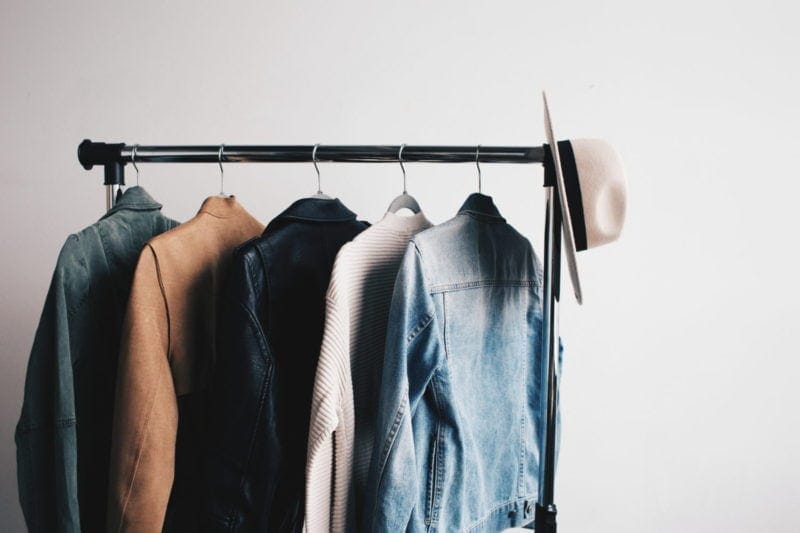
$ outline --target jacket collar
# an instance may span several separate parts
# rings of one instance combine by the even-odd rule
[[[457,214],[467,214],[479,219],[491,222],[505,222],[505,220],[500,214],[491,197],[480,193],[472,193],[465,201]]]
[[[338,198],[333,199],[311,198],[303,198],[296,201],[274,219],[276,220],[287,219],[323,222],[331,222],[355,220],[357,215],[348,209]]]
[[[401,216],[388,210],[381,220],[376,223],[373,227],[383,228],[397,233],[406,234],[414,234],[433,225],[427,218],[422,211],[409,216]]]
[[[197,214],[206,213],[217,218],[230,218],[246,212],[234,195],[229,196],[211,196],[205,199]]]
[[[162,204],[156,202],[141,186],[133,186],[125,190],[116,203],[101,219],[109,216],[114,213],[124,210],[141,211],[145,211],[158,210],[162,208]]]

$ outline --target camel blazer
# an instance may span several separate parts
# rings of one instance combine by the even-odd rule
[[[205,438],[205,403],[208,374],[215,357],[215,322],[219,288],[234,247],[261,234],[265,227],[254,218],[232,197],[209,197],[194,218],[175,229],[150,240],[141,253],[135,273],[122,336],[113,427],[109,492],[108,531],[197,531],[198,495],[201,477],[200,459]]]

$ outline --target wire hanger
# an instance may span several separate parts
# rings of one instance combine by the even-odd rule
[[[135,144],[132,149],[131,156],[131,161],[136,173],[136,186],[139,186],[139,170],[136,161],[137,152],[139,144]]]
[[[317,192],[310,198],[323,199],[331,199],[331,197],[324,193],[321,188],[321,177],[319,167],[318,168],[317,150],[320,145],[315,143],[312,153],[312,158],[313,164],[317,174],[318,188]]]
[[[388,211],[394,213],[395,213],[404,208],[409,210],[416,214],[421,212],[421,209],[416,199],[412,196],[408,194],[406,185],[407,183],[406,173],[402,156],[405,144],[401,144],[398,154],[398,159],[403,175],[403,192],[395,198],[390,204]]]
[[[482,176],[479,159],[481,145],[479,144],[476,148],[476,156],[475,160],[478,174],[478,193],[482,195]]]
[[[220,170],[220,191],[219,196],[225,197],[224,188],[224,170],[222,162],[224,155],[224,144],[221,144],[218,153],[218,162]]]

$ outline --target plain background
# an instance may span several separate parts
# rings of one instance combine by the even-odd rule
[[[105,211],[101,169],[86,173],[77,163],[76,146],[82,138],[145,144],[311,144],[315,143],[536,145],[544,141],[540,90],[548,90],[559,137],[605,137],[624,157],[630,182],[627,226],[620,242],[580,255],[586,304],[579,308],[566,293],[561,322],[566,347],[562,394],[564,430],[556,493],[562,532],[797,531],[800,514],[800,413],[796,237],[799,94],[797,7],[793,2],[538,2],[169,2],[89,1],[57,4],[34,1],[4,1],[0,10],[0,235],[2,239],[0,329],[0,522],[6,531],[24,530],[17,497],[13,430],[20,410],[27,357],[57,254],[67,235],[95,221]],[[227,165],[225,188],[265,223],[294,200],[317,190],[312,165]],[[483,165],[483,191],[493,196],[504,215],[541,250],[543,203],[540,166]],[[372,222],[379,219],[402,185],[398,165],[321,165],[323,189]],[[140,183],[179,221],[193,217],[204,198],[220,191],[216,165],[141,165]],[[435,223],[450,218],[477,184],[475,165],[408,165],[409,188]]]

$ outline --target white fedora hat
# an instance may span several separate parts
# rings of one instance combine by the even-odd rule
[[[611,145],[600,139],[574,139],[556,142],[546,96],[543,92],[545,128],[552,165],[546,162],[546,173],[554,170],[562,216],[567,263],[576,299],[582,304],[582,294],[578,273],[576,252],[585,250],[615,241],[619,238],[624,224],[626,205],[626,177],[621,157]]]

